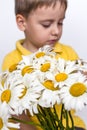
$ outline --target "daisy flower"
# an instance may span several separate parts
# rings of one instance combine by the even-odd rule
[[[8,104],[9,108],[10,109],[14,111],[16,111],[17,107],[18,107],[19,103],[18,104],[20,94],[22,90],[21,81],[20,77],[19,79],[17,75],[15,77],[13,73],[11,73],[8,77],[3,85],[2,84],[1,82],[0,87],[0,103],[6,102]],[[17,113],[12,112],[15,114]],[[19,86],[21,87],[18,87]]]
[[[21,127],[19,125],[21,124],[17,123],[13,123],[9,121],[9,118],[11,118],[11,114],[10,116],[9,111],[8,105],[4,102],[4,103],[1,104],[0,102],[0,130],[9,130],[9,128],[15,128],[19,129]]]
[[[42,94],[39,100],[39,105],[43,107],[50,108],[48,107],[53,107],[54,104],[60,104],[61,100],[60,102],[59,93],[59,91],[55,90],[57,91],[48,90],[50,89],[45,89]]]
[[[32,73],[30,72],[36,71],[37,68],[39,70],[45,72],[51,67],[52,69],[52,66],[56,66],[54,64],[56,60],[54,57],[55,57],[55,53],[50,51],[53,49],[48,46],[47,46],[45,47],[40,48],[37,52],[32,54],[28,56],[23,56],[23,57],[22,61],[19,62],[17,66],[17,70],[24,76],[25,73]],[[51,62],[52,65],[50,65]]]
[[[36,70],[46,73],[47,71],[51,71],[52,69],[52,72],[55,67],[56,61],[56,59],[52,58],[49,56],[45,56],[43,57],[38,58],[33,61],[33,66]]]
[[[25,74],[23,78],[23,82],[24,88],[23,86],[22,91],[19,97],[20,101],[20,108],[19,106],[20,111],[22,111],[26,109],[28,109],[31,115],[33,115],[33,113],[37,113],[37,106],[38,100],[41,95],[41,91],[44,89],[41,85],[39,81],[38,81],[36,76],[35,73],[30,73],[32,74]]]
[[[38,77],[40,84],[44,89],[43,90],[41,94],[41,96],[39,100],[39,105],[43,107],[53,107],[53,105],[57,103],[58,105],[60,102],[59,93],[58,95],[59,91],[57,87],[56,89],[55,86],[53,85],[55,85],[53,81],[51,80],[50,79],[50,78],[46,77],[48,76],[44,74],[44,75],[40,73]],[[50,77],[49,72],[48,73],[49,77]]]
[[[80,60],[76,60],[76,63],[79,67],[79,72],[80,70],[83,74],[84,76],[85,74],[87,78],[87,61],[86,61],[82,59],[78,59]]]
[[[5,80],[6,82],[8,75],[9,77],[9,71],[5,71],[5,72],[0,73],[0,85],[3,86],[4,86]]]
[[[63,59],[61,59],[59,58],[56,65],[57,70],[55,74],[54,75],[54,81],[57,87],[58,86],[60,88],[65,85],[69,85],[70,83],[75,81],[76,73],[77,75],[78,68],[75,63],[75,61],[67,61]]]
[[[43,120],[45,124],[45,120],[48,128],[44,127],[47,129],[52,129],[50,128],[59,129],[63,128],[62,119],[62,111],[61,114],[61,119],[59,116],[57,119],[57,113],[55,107],[56,104],[64,104],[64,109],[69,110],[73,109],[77,110],[81,110],[86,104],[87,106],[87,78],[82,73],[83,70],[84,72],[87,68],[87,62],[83,61],[84,60],[68,61],[60,58],[56,60],[56,53],[52,51],[54,50],[48,45],[46,45],[39,49],[38,51],[27,56],[22,56],[22,60],[17,64],[12,65],[9,69],[9,70],[0,74],[0,130],[8,130],[11,128],[20,128],[19,125],[14,123],[9,120],[14,115],[18,115],[23,113],[27,114],[27,109],[31,115],[32,116],[35,114],[38,118],[40,122],[43,127]],[[50,108],[52,113],[47,113],[47,115],[51,117],[50,118],[46,116],[46,115],[42,117],[42,115],[45,109],[45,113],[46,112],[50,111]],[[66,126],[67,127],[68,126],[67,121]],[[69,129],[73,129],[73,125],[72,127]],[[59,123],[60,121],[60,125],[58,125]],[[64,129],[66,129],[65,127],[64,125]],[[63,109],[60,110],[63,111]],[[67,113],[68,115],[68,110]],[[72,121],[73,123],[73,118]]]
[[[81,110],[86,104],[87,106],[87,80],[85,80],[85,77],[80,73],[77,74],[76,82],[72,83],[67,86],[63,86],[60,90],[60,96],[62,100],[62,102],[65,106],[65,109],[69,110],[73,109],[77,110]]]

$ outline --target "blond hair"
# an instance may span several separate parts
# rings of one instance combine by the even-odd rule
[[[53,5],[54,8],[55,6],[57,1],[62,2],[60,3],[65,5],[65,10],[67,7],[67,0],[15,0],[15,15],[20,14],[24,16],[25,17],[27,17],[31,11],[37,9],[38,7],[47,6],[47,7]]]

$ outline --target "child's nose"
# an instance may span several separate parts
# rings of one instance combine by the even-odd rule
[[[59,32],[59,29],[57,25],[53,27],[52,31],[52,35],[54,35],[58,36]]]

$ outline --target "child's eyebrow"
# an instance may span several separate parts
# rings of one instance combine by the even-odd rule
[[[59,19],[65,19],[65,16],[64,16]]]
[[[51,19],[48,19],[44,20],[39,21],[41,22],[53,22],[55,20]]]
[[[53,22],[55,20],[53,19],[43,19],[45,20],[40,20],[40,22]],[[58,20],[64,20],[65,19],[65,15],[64,17],[62,17]]]

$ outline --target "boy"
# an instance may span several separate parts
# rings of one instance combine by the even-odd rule
[[[6,56],[3,63],[2,68],[4,70],[14,67],[22,58],[22,55],[27,55],[36,51],[41,47],[46,44],[51,46],[53,47],[55,52],[56,52],[56,57],[59,58],[59,57],[63,58],[67,60],[74,60],[78,59],[78,56],[72,48],[68,46],[61,44],[58,42],[62,34],[63,23],[64,17],[65,19],[65,14],[67,7],[67,0],[15,0],[15,7],[16,21],[19,29],[24,32],[25,36],[25,39],[23,40],[19,40],[16,44],[16,49],[10,53]],[[77,128],[78,129],[80,130],[85,128],[85,126],[82,120],[79,118],[75,116],[73,116],[75,124],[76,127],[81,127],[81,129]],[[23,130],[35,130],[36,128],[32,127],[34,126],[29,126],[22,124],[20,129]],[[22,117],[20,115],[19,119],[20,118],[24,119],[29,120],[28,117],[23,114]],[[38,121],[34,118],[36,117],[31,117],[31,120]],[[60,106],[58,106],[58,112],[60,115]],[[36,129],[38,130],[42,130],[39,128]]]

